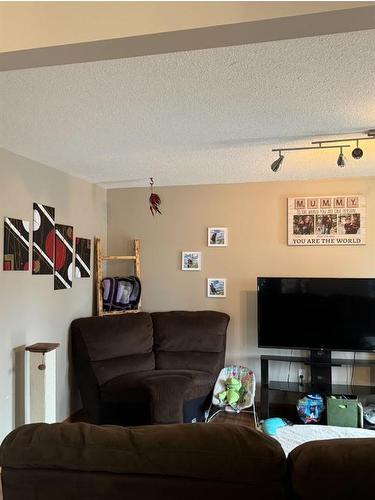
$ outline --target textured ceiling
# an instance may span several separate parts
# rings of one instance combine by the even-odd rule
[[[375,175],[375,144],[367,140],[364,158],[359,161],[351,160],[343,170],[336,166],[337,151],[290,153],[286,158],[282,170],[276,175],[268,168],[276,155],[269,150],[273,147],[307,144],[313,137],[328,138],[332,134],[341,134],[375,128],[375,30],[360,32],[172,54],[53,67],[12,71],[0,73],[0,139],[1,147],[80,177],[109,186],[145,185],[145,178],[154,176],[158,185],[166,185],[281,180],[370,175]]]

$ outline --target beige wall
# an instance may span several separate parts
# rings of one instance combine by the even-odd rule
[[[41,341],[61,342],[61,345],[57,352],[57,415],[59,420],[64,419],[77,409],[77,394],[71,380],[71,371],[68,361],[68,333],[71,319],[92,314],[92,278],[88,279],[74,280],[72,290],[53,291],[53,276],[32,276],[30,272],[3,272],[1,264],[0,273],[0,328],[1,338],[0,361],[0,441],[20,420],[15,418],[20,396],[16,386],[20,373],[16,370],[14,350],[18,347]],[[92,239],[96,235],[106,238],[106,193],[103,189],[48,167],[0,149],[0,171],[1,175],[0,192],[0,255],[3,255],[3,218],[7,216],[32,221],[32,203],[36,201],[55,207],[57,222],[73,225],[75,234]]]
[[[372,2],[315,2],[308,2],[0,2],[0,52],[12,51],[32,48],[149,34],[235,23],[353,8],[370,5]]]
[[[212,309],[227,312],[231,317],[227,348],[227,362],[238,362],[255,367],[259,379],[259,355],[268,351],[257,349],[256,314],[256,276],[294,276],[375,277],[375,219],[372,215],[375,210],[375,178],[356,179],[312,182],[281,182],[156,188],[157,193],[161,194],[163,215],[152,218],[148,208],[149,189],[116,189],[108,191],[108,244],[110,253],[122,253],[131,238],[141,238],[143,305],[145,310],[152,311],[175,309]],[[286,205],[288,196],[347,194],[361,193],[367,196],[368,210],[368,242],[366,246],[350,247],[288,247],[286,243]],[[207,227],[215,225],[229,227],[229,248],[207,248]],[[184,272],[180,270],[181,250],[193,250],[202,251],[202,270],[198,272]],[[208,277],[227,277],[227,299],[212,299],[206,297],[206,281]],[[356,369],[355,382],[369,383],[369,371]],[[286,378],[287,365],[274,366],[273,376]],[[347,374],[345,369],[336,369],[335,378],[345,381]],[[296,379],[298,366],[293,364],[291,380]],[[121,268],[114,268],[111,273],[122,273]]]

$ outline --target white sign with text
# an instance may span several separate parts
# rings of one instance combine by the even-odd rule
[[[338,195],[330,196],[288,198],[288,246],[303,246],[352,245],[366,245],[366,198],[362,195]]]

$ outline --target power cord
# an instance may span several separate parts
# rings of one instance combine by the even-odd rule
[[[353,389],[353,385],[354,375],[355,370],[356,358],[357,352],[354,353],[352,369],[351,380],[351,384],[350,382],[351,389]]]
[[[288,386],[290,381],[290,376],[291,368],[292,360],[290,360],[289,365],[287,380]],[[293,355],[293,350],[292,348],[290,355],[291,358]]]

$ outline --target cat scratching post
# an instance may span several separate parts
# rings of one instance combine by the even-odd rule
[[[36,343],[25,348],[26,352],[28,377],[27,391],[25,409],[25,416],[26,423],[32,423],[39,422],[52,423],[56,422],[57,417],[56,412],[56,350],[60,344],[58,343]]]

